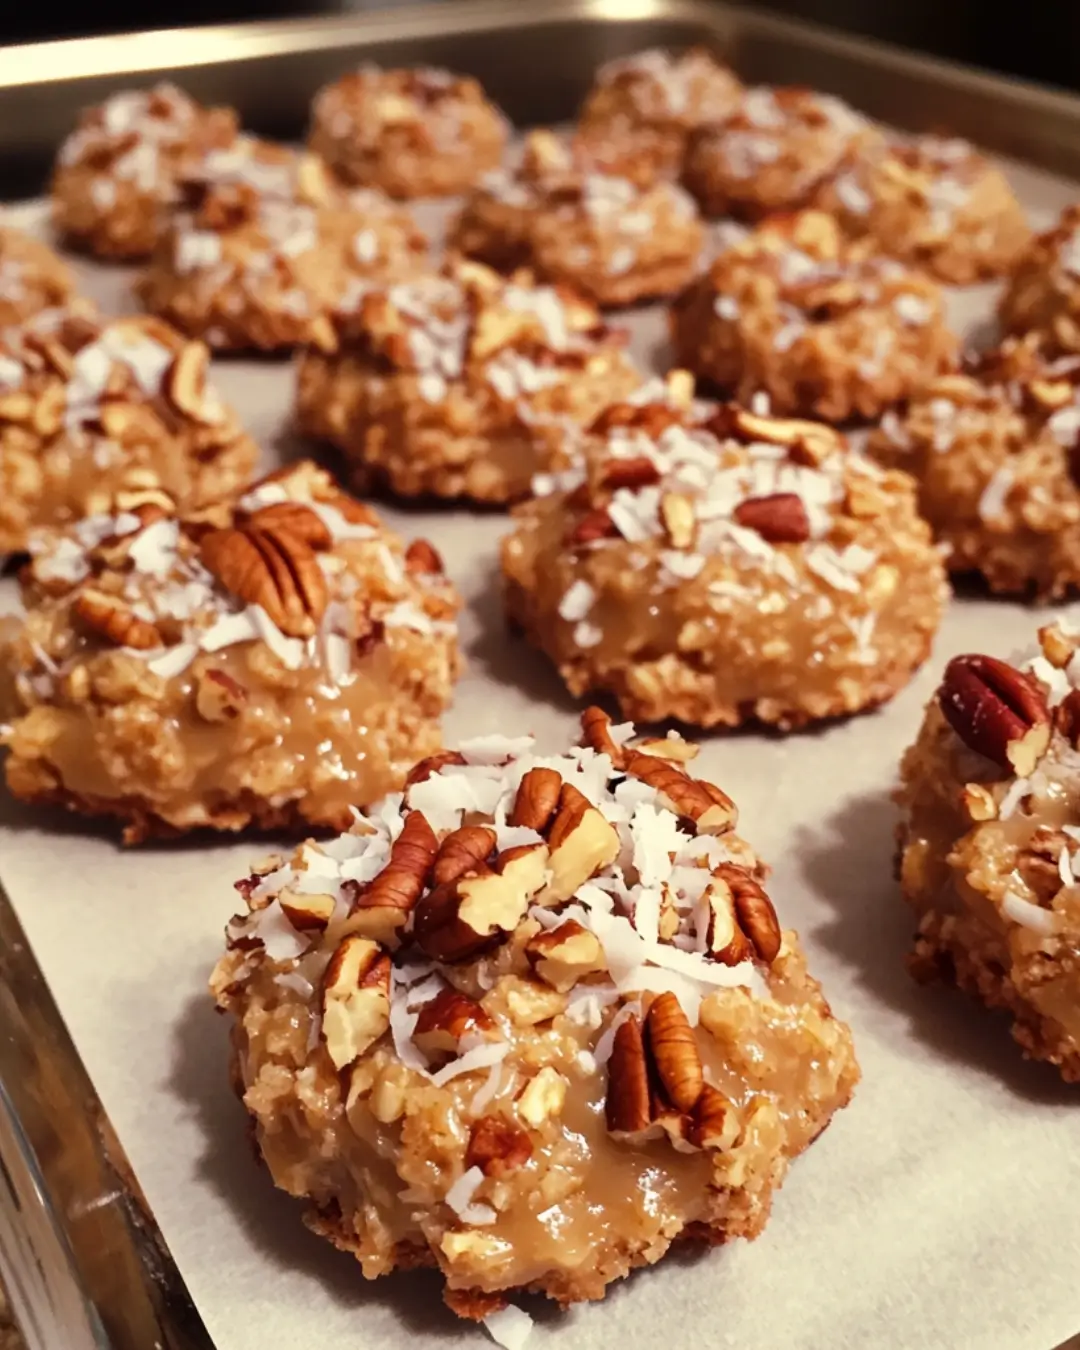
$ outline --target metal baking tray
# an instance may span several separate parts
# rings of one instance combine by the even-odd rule
[[[283,138],[300,134],[313,89],[361,60],[392,64],[439,64],[473,74],[520,126],[570,118],[599,63],[647,46],[706,44],[726,57],[745,80],[809,85],[842,96],[879,120],[915,130],[949,130],[994,151],[1061,174],[1080,178],[1080,99],[743,9],[697,0],[469,0],[359,16],[211,27],[0,48],[0,172],[6,198],[43,187],[52,155],[81,108],[121,86],[174,78],[200,100],[233,104],[250,128]],[[0,1268],[31,1350],[212,1350],[212,1342],[184,1286],[19,924],[13,905],[0,886]],[[1080,1335],[1058,1347],[1080,1347]]]

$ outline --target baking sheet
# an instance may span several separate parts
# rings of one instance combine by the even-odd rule
[[[965,649],[1006,653],[1029,642],[1043,615],[1019,605],[965,597],[952,605],[928,666],[886,710],[817,732],[782,738],[757,733],[709,737],[698,764],[740,803],[742,831],[775,869],[771,888],[784,924],[797,927],[837,1013],[852,1024],[864,1077],[852,1105],[790,1172],[763,1238],[703,1254],[680,1253],[614,1287],[605,1302],[561,1314],[539,1300],[527,1300],[540,1347],[735,1346],[752,1350],[925,1346],[951,1350],[1047,1350],[1077,1330],[1075,1272],[1080,1264],[1078,1097],[1048,1069],[1023,1062],[1003,1023],[949,990],[917,989],[901,966],[912,926],[891,876],[893,812],[889,799],[899,755],[911,739],[946,658]],[[441,1305],[438,1279],[425,1271],[366,1284],[353,1261],[303,1229],[298,1208],[252,1160],[242,1110],[227,1087],[227,1023],[214,1015],[205,986],[237,899],[230,884],[265,846],[209,840],[122,852],[109,832],[63,817],[29,812],[0,794],[0,875],[217,1350],[285,1350],[317,1343],[369,1348],[489,1344],[483,1331],[458,1322]],[[461,637],[470,665],[445,724],[447,738],[530,729],[553,749],[577,732],[577,710],[548,665],[503,629],[494,574],[502,515],[385,508],[386,517],[404,533],[430,536],[466,598]],[[284,426],[293,382],[288,362],[216,362],[216,382],[264,445],[266,468],[301,449]],[[1009,167],[1037,226],[1045,223],[1080,191],[1036,171]],[[128,308],[126,270],[79,264],[85,290],[113,313]],[[638,357],[664,369],[662,316],[656,310],[626,315]],[[954,321],[968,331],[985,329],[994,287],[954,295]],[[33,202],[10,209],[12,222],[43,230],[43,208]],[[15,607],[14,583],[0,582],[0,610]]]

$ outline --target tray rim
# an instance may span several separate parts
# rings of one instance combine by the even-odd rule
[[[53,1278],[66,1282],[65,1297],[84,1314],[79,1350],[214,1350],[214,1345],[152,1215],[0,878],[0,1009],[15,1009],[0,1040],[0,1111],[14,1128],[0,1131],[0,1184],[37,1197],[51,1251]],[[959,94],[989,96],[1024,115],[1059,123],[1080,136],[1080,96],[811,23],[719,0],[449,0],[393,10],[354,12],[346,15],[211,25],[0,46],[0,111],[11,97],[37,90],[76,92],[82,83],[109,77],[152,77],[163,72],[222,66],[345,48],[358,51],[381,42],[503,32],[563,22],[612,24],[686,22],[719,37],[773,39],[891,72],[896,78],[947,86]],[[56,1076],[69,1087],[68,1116],[97,1178],[109,1177],[114,1187],[106,1201],[99,1186],[80,1192],[47,1155],[41,1089]],[[139,1279],[112,1298],[98,1297],[85,1237],[75,1230],[80,1207],[99,1212],[105,1235]],[[12,1261],[0,1223],[0,1270],[11,1288]],[[54,1345],[34,1334],[22,1318],[29,1350],[54,1350]],[[1051,1350],[1080,1350],[1079,1332]]]

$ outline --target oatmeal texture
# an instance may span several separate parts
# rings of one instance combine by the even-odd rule
[[[23,323],[43,311],[63,306],[72,296],[75,287],[74,278],[68,265],[47,245],[20,230],[0,225],[0,329]]]
[[[726,119],[703,128],[690,142],[682,179],[706,215],[757,220],[778,211],[790,211],[811,205],[815,192],[859,149],[882,139],[864,118],[839,99],[799,87],[762,87],[748,89]]]
[[[160,492],[119,496],[115,512],[31,540],[32,560],[23,576],[26,623],[7,635],[2,663],[7,672],[0,695],[8,786],[16,798],[124,821],[126,842],[205,827],[223,830],[323,826],[345,828],[353,807],[399,786],[416,753],[439,748],[439,722],[459,667],[454,619],[459,602],[431,545],[419,540],[406,550],[367,507],[339,492],[324,472],[304,462],[267,478],[240,496],[179,517]]]
[[[553,660],[572,694],[612,693],[625,715],[648,722],[672,718],[698,726],[733,726],[756,720],[786,730],[871,707],[891,698],[925,659],[947,596],[943,568],[927,527],[916,513],[913,483],[904,473],[885,473],[849,448],[838,434],[821,424],[763,416],[729,405],[693,414],[656,403],[615,407],[599,419],[585,448],[584,464],[537,486],[549,494],[521,507],[501,550],[507,617]]]
[[[735,831],[736,809],[725,793],[692,777],[693,745],[678,738],[634,744],[634,729],[592,709],[583,717],[584,745],[561,754],[541,755],[529,737],[484,736],[416,766],[404,792],[380,802],[339,838],[266,860],[238,885],[247,907],[227,928],[228,950],[211,978],[218,1005],[233,1017],[234,1083],[253,1119],[255,1142],[277,1185],[308,1202],[307,1223],[356,1257],[367,1279],[415,1265],[435,1265],[446,1279],[446,1302],[462,1316],[497,1318],[513,1290],[540,1291],[562,1304],[603,1297],[609,1284],[689,1238],[714,1243],[760,1233],[788,1166],[848,1100],[859,1076],[848,1029],[833,1017],[792,931],[783,933],[763,884],[766,869]]]
[[[693,48],[675,56],[661,49],[651,49],[602,65],[581,110],[576,140],[600,170],[647,186],[661,178],[677,179],[682,172],[688,141],[696,129],[725,120],[739,104],[744,90],[734,73],[703,48]]]
[[[917,980],[947,979],[991,1008],[1005,1009],[1013,1019],[1012,1033],[1028,1057],[1050,1062],[1067,1082],[1080,1082],[1080,816],[1077,811],[1080,719],[1076,636],[1055,623],[1039,630],[1039,647],[1009,663],[982,655],[958,656],[948,666],[916,740],[903,758],[900,789],[899,872],[904,896],[918,914],[918,926],[909,965]]]
[[[410,273],[424,266],[428,242],[409,214],[379,193],[363,188],[344,193],[334,185],[315,156],[257,143],[240,154],[222,151],[208,168],[184,185],[184,209],[177,212],[138,288],[146,307],[220,351],[283,351],[302,344],[333,346],[330,312],[371,281]]]
[[[773,411],[819,417],[832,422],[874,418],[956,363],[959,343],[946,326],[943,297],[938,286],[922,274],[847,242],[833,218],[815,210],[767,222],[722,252],[704,274],[688,286],[671,307],[671,330],[677,361],[712,386],[748,403],[757,392],[767,393]]]
[[[955,573],[980,572],[993,591],[1057,600],[1080,584],[1080,493],[1076,445],[1080,430],[1080,355],[1047,359],[1034,337],[1006,340],[1000,348],[970,360],[964,371],[934,379],[912,399],[903,415],[887,415],[870,439],[869,451],[879,462],[909,471],[919,483],[920,510],[948,550],[947,566]]]
[[[160,490],[186,505],[199,505],[239,486],[249,478],[257,458],[257,447],[207,381],[208,353],[203,344],[188,342],[161,320],[139,316],[105,320],[80,305],[64,310],[43,312],[23,326],[0,332],[0,554],[25,551],[32,531],[108,510],[117,492]]]
[[[694,274],[705,243],[704,230],[691,198],[678,185],[664,181],[640,188],[630,180],[597,171],[590,161],[550,132],[539,131],[528,137],[522,165],[516,175],[501,171],[487,176],[466,204],[451,231],[449,248],[492,266],[507,269],[528,264],[542,279],[570,284],[602,306],[623,306],[675,293]]]
[[[77,128],[60,147],[51,185],[53,223],[69,244],[106,259],[139,259],[150,255],[167,221],[180,178],[197,166],[204,155],[234,142],[237,135],[236,115],[231,109],[201,107],[180,90],[166,83],[147,90],[123,90],[82,114]]]
[[[1007,332],[1036,334],[1048,351],[1058,354],[1080,353],[1080,205],[1065,209],[1057,224],[1051,229],[1033,238],[1017,259],[999,308],[1000,321]]]
[[[904,141],[874,141],[860,147],[840,173],[825,182],[815,204],[835,215],[852,238],[868,238],[882,252],[925,270],[943,282],[964,285],[1001,276],[1011,268],[1030,240],[1030,226],[1004,174],[964,140],[928,136]]]
[[[384,70],[367,65],[320,90],[313,101],[309,139],[310,148],[322,157],[345,184],[376,188],[395,198],[442,197],[468,191],[483,175],[499,165],[509,137],[509,124],[475,80],[434,68]]]
[[[300,362],[297,390],[297,418],[300,429],[342,448],[361,484],[373,479],[403,496],[430,494],[499,503],[527,495],[533,475],[565,464],[573,439],[612,398],[628,395],[643,378],[625,353],[623,337],[605,326],[594,305],[565,287],[533,286],[528,277],[505,279],[484,267],[468,263],[450,267],[445,273],[364,291],[350,315],[339,309],[336,317],[338,345],[335,351],[307,351]]]

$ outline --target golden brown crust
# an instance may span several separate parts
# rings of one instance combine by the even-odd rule
[[[962,286],[1001,276],[1009,270],[1028,243],[1031,233],[1023,210],[1003,172],[988,161],[965,141],[928,136],[905,142],[875,142],[859,147],[839,173],[824,183],[815,205],[837,216],[844,230],[855,239],[868,238],[881,252],[923,269],[943,282]]]
[[[23,323],[42,311],[64,305],[71,297],[75,286],[74,277],[68,265],[51,249],[41,241],[10,227],[0,227],[0,328]]]
[[[643,185],[680,177],[689,138],[697,128],[722,120],[736,107],[744,90],[734,73],[703,48],[692,48],[676,56],[656,48],[608,63],[599,70],[581,111],[575,142],[601,172],[623,177]]]
[[[465,205],[450,232],[449,248],[496,268],[528,265],[541,279],[569,285],[602,306],[619,307],[675,293],[694,273],[705,242],[704,231],[691,198],[678,186],[663,180],[639,187],[633,181],[599,171],[589,155],[543,130],[528,136],[522,164],[517,173],[490,174]]]
[[[221,351],[282,351],[305,343],[324,347],[333,343],[332,311],[368,284],[423,269],[428,241],[408,213],[374,191],[342,192],[332,184],[314,155],[295,155],[277,146],[255,143],[233,157],[229,168],[185,185],[185,209],[176,214],[138,288],[145,306]]]
[[[136,260],[148,256],[156,245],[176,197],[179,179],[217,149],[230,146],[237,138],[237,117],[231,109],[201,107],[173,85],[160,84],[149,90],[120,91],[101,105],[84,111],[78,126],[59,151],[51,187],[53,222],[69,244],[103,258]]]
[[[672,304],[671,326],[677,361],[706,381],[747,404],[757,392],[767,393],[773,411],[843,422],[852,418],[873,418],[955,363],[959,343],[945,325],[944,302],[938,287],[922,275],[848,244],[833,219],[816,210],[768,222],[728,249]]]
[[[115,515],[92,517],[67,531],[35,539],[33,561],[22,576],[27,619],[6,631],[0,701],[8,787],[22,800],[126,820],[128,841],[198,829],[342,827],[352,807],[398,786],[415,753],[438,750],[440,716],[460,667],[453,620],[459,603],[433,550],[405,550],[372,513],[332,487],[327,474],[300,463],[246,492],[178,519],[162,493],[122,498]]]
[[[562,465],[572,428],[585,425],[614,397],[628,395],[641,381],[620,336],[604,326],[595,307],[566,288],[534,287],[528,277],[505,280],[472,263],[406,284],[373,288],[361,297],[353,316],[338,312],[339,342],[336,351],[307,351],[299,364],[296,415],[303,431],[330,441],[346,453],[358,483],[379,483],[406,497],[426,494],[500,504],[527,495],[533,475]]]
[[[796,210],[811,205],[816,191],[834,175],[843,162],[862,148],[879,143],[882,137],[858,114],[841,100],[798,87],[774,88],[764,86],[748,89],[729,117],[698,132],[690,142],[682,179],[706,215],[758,220],[773,213]]]
[[[308,1202],[307,1225],[355,1255],[368,1279],[415,1266],[436,1265],[445,1279],[445,1301],[461,1317],[485,1320],[519,1292],[541,1292],[562,1305],[603,1297],[611,1282],[662,1258],[673,1243],[756,1236],[790,1164],[849,1099],[859,1077],[847,1028],[834,1019],[793,933],[777,931],[766,958],[750,945],[730,959],[690,900],[704,882],[708,915],[728,915],[729,931],[743,932],[732,886],[753,890],[777,922],[762,884],[765,868],[733,830],[734,804],[683,768],[696,748],[682,741],[663,743],[675,759],[657,759],[594,708],[582,725],[590,745],[538,762],[529,739],[482,738],[411,773],[405,801],[380,804],[344,838],[267,860],[238,885],[249,907],[227,926],[227,950],[210,981],[219,1006],[235,1018],[233,1073],[275,1183]],[[671,873],[654,943],[637,882],[625,894],[637,929],[595,902],[623,849],[634,858],[632,877],[657,866]],[[471,951],[431,958],[432,914],[457,897],[457,927],[481,924],[486,893],[502,925]],[[611,815],[624,773],[664,785],[634,819],[614,825],[570,783],[576,775]],[[561,782],[554,817],[526,844],[503,823],[537,805],[528,785],[540,773]],[[489,856],[452,882],[436,880],[479,816]],[[592,944],[592,956],[553,972],[529,959],[534,948],[553,951],[567,932]],[[458,788],[482,778],[495,791],[484,811],[465,810]],[[630,1128],[624,1102],[634,1080],[645,1085],[641,1129]],[[641,946],[648,976],[618,974],[627,941]],[[696,927],[716,957],[669,945]],[[556,908],[567,903],[579,918],[569,924]],[[525,886],[507,910],[508,887]],[[407,907],[387,918],[390,897]],[[668,835],[677,818],[686,835]],[[530,856],[538,865],[513,873]]]
[[[910,402],[902,417],[888,416],[869,440],[869,452],[882,463],[910,472],[919,484],[920,510],[948,550],[947,566],[956,574],[979,572],[995,592],[1035,596],[1046,601],[1061,597],[1080,584],[1080,494],[1075,475],[1075,444],[1080,424],[1080,361],[1073,357],[1049,361],[1040,353],[1037,334],[1022,340],[1011,339],[960,374],[950,374],[929,382]]]
[[[650,721],[674,717],[699,726],[733,726],[752,719],[789,729],[868,708],[891,697],[925,658],[942,612],[945,591],[942,565],[914,505],[914,486],[904,474],[879,478],[826,427],[722,410],[710,428],[709,417],[684,417],[653,406],[634,410],[587,444],[585,484],[523,506],[501,552],[507,617],[553,660],[573,694],[608,690],[626,714]],[[801,427],[825,451],[815,467],[782,456],[800,456]],[[705,486],[678,489],[681,457],[689,456]],[[790,450],[761,445],[762,439],[785,436],[791,428]],[[629,485],[623,465],[637,461],[643,469]]]
[[[499,164],[510,132],[507,123],[476,81],[440,70],[420,68],[385,71],[366,66],[321,89],[313,99],[309,145],[347,185],[378,188],[394,198],[441,197],[464,192]]]
[[[258,452],[254,441],[242,431],[237,418],[207,383],[208,354],[201,344],[188,342],[162,321],[143,316],[104,320],[79,303],[66,310],[50,311],[0,336],[0,356],[8,373],[0,398],[0,553],[24,551],[35,529],[62,525],[110,508],[117,492],[160,490],[185,507],[199,506],[242,485],[252,473]]]
[[[999,319],[1008,333],[1033,333],[1050,354],[1080,353],[1080,206],[1072,206],[1064,211],[1059,221],[1049,230],[1033,238],[1017,259],[999,307]]]

